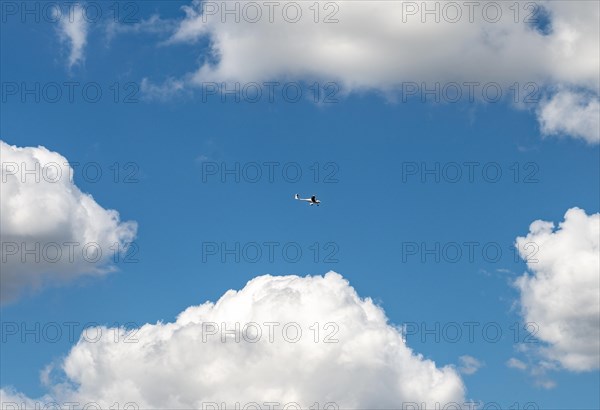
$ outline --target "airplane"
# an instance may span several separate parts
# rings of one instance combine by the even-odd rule
[[[296,194],[294,198],[297,200],[304,201],[308,202],[310,206],[315,205],[320,206],[318,205],[322,202],[321,201],[317,199],[315,195],[314,195],[310,198],[300,198],[299,194]]]

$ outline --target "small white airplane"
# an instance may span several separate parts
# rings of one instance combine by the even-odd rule
[[[318,205],[322,202],[321,201],[317,199],[315,195],[314,195],[310,198],[300,198],[299,194],[296,194],[294,198],[297,200],[304,201],[308,202],[310,206],[315,205],[320,206]]]

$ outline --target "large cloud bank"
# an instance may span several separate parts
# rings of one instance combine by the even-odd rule
[[[267,408],[264,403],[279,403],[276,409],[308,408],[318,402],[321,409],[327,403],[341,409],[398,408],[409,402],[428,403],[427,408],[434,408],[435,403],[463,403],[465,391],[462,380],[453,366],[437,367],[434,362],[414,353],[405,343],[400,331],[388,323],[384,311],[369,299],[361,299],[352,287],[338,273],[330,272],[323,277],[263,276],[251,280],[242,290],[226,292],[215,304],[210,302],[186,308],[173,323],[146,324],[138,329],[102,329],[103,338],[94,343],[82,338],[61,363],[67,382],[55,385],[47,398],[58,402],[99,403],[105,408],[116,402],[121,404],[133,402],[141,408],[210,408],[211,403],[226,403],[229,409],[236,404],[258,403],[261,408]],[[3,392],[5,403],[32,400],[6,388]],[[238,323],[240,331],[232,333]],[[316,333],[315,322],[320,331]]]
[[[539,220],[532,223],[528,236],[517,238],[517,245],[531,272],[517,279],[516,284],[521,293],[520,300],[525,321],[537,323],[539,329],[536,336],[548,345],[541,349],[542,355],[571,371],[586,371],[600,368],[600,214],[587,215],[582,209],[572,208],[566,212],[564,219],[556,230],[553,223]]]
[[[211,39],[211,48],[218,61],[203,63],[197,73],[201,80],[223,80],[258,81],[278,77],[312,76],[341,81],[351,87],[390,88],[404,81],[475,81],[511,84],[516,81],[547,81],[589,87],[598,87],[599,50],[598,27],[599,6],[593,2],[538,2],[541,6],[532,16],[530,7],[515,14],[514,5],[495,2],[451,2],[451,8],[444,2],[387,2],[365,1],[338,3],[336,7],[321,6],[320,21],[315,23],[314,5],[283,1],[273,12],[273,22],[269,21],[268,8],[261,5],[262,17],[253,23],[256,7],[247,7],[248,1],[236,2],[239,10],[237,23],[234,8],[211,2],[194,1],[192,5],[183,7],[186,15],[172,36],[170,42],[194,42],[207,37]],[[547,10],[552,23],[548,33],[535,28],[533,20],[542,18],[542,10]],[[296,22],[290,22],[300,4],[302,17]],[[328,14],[338,22],[325,23]]]
[[[117,211],[104,209],[88,194],[82,193],[73,182],[73,171],[66,158],[43,147],[31,147],[19,148],[0,141],[1,180],[0,219],[0,240],[2,248],[0,301],[5,302],[16,299],[23,291],[37,288],[46,283],[60,283],[72,280],[83,275],[101,275],[111,270],[110,264],[115,254],[125,248],[135,237],[137,226],[136,222],[121,222]]]
[[[455,89],[443,92],[444,86],[456,82],[464,99],[473,97],[480,101],[496,101],[496,87],[484,88],[489,84],[499,84],[505,100],[533,108],[544,102],[536,109],[543,135],[570,135],[592,143],[600,142],[600,131],[594,118],[600,116],[598,103],[600,55],[600,4],[588,1],[544,1],[532,3],[490,2],[409,2],[363,1],[318,3],[285,1],[269,6],[264,2],[238,1],[230,4],[196,0],[184,7],[185,17],[180,21],[165,44],[209,42],[208,54],[203,44],[203,60],[196,70],[179,79],[170,78],[160,87],[144,79],[142,89],[153,96],[170,96],[182,90],[209,82],[255,82],[297,80],[341,83],[344,91],[378,90],[385,93],[408,92],[402,85],[413,81],[419,85],[418,99],[440,82],[437,94],[442,99],[454,99]]]

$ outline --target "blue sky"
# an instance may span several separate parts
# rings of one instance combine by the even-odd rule
[[[73,182],[105,209],[117,209],[122,220],[138,222],[135,262],[117,264],[118,271],[100,278],[80,278],[71,283],[47,287],[1,307],[2,323],[78,322],[77,332],[86,324],[138,324],[174,321],[179,313],[190,306],[216,300],[229,289],[240,289],[256,275],[323,275],[331,269],[343,275],[362,297],[370,297],[384,309],[391,324],[418,323],[433,328],[451,323],[497,324],[503,333],[498,343],[488,342],[477,329],[473,343],[463,334],[459,341],[420,339],[421,334],[407,336],[408,346],[440,365],[459,364],[459,356],[470,355],[483,364],[475,374],[462,376],[470,398],[504,406],[534,402],[541,408],[600,408],[598,370],[579,372],[558,368],[545,375],[557,384],[551,389],[538,386],[536,377],[506,365],[509,359],[529,360],[514,341],[514,323],[520,328],[519,342],[525,338],[518,291],[511,283],[529,267],[512,249],[517,236],[526,236],[534,220],[562,222],[566,211],[577,206],[590,215],[600,212],[599,144],[567,136],[543,136],[534,105],[517,108],[505,100],[497,103],[473,102],[444,103],[392,101],[375,88],[340,94],[337,103],[316,104],[307,97],[294,104],[279,99],[273,103],[221,102],[217,96],[204,103],[197,88],[166,100],[149,99],[140,89],[132,103],[114,102],[109,84],[139,86],[145,77],[156,83],[192,72],[207,55],[205,39],[191,44],[159,45],[169,34],[144,32],[120,34],[108,44],[100,23],[91,26],[82,62],[67,67],[68,44],[60,41],[55,24],[10,18],[2,24],[2,141],[21,147],[44,146],[74,162],[99,164],[103,172],[97,183],[76,170]],[[33,398],[48,392],[38,376],[45,366],[66,356],[75,342],[63,336],[55,343],[7,336],[2,342],[1,387],[9,386]],[[77,92],[73,104],[63,96],[58,103],[26,101],[5,93],[6,84],[63,82],[99,83],[104,94],[98,103],[88,103]],[[304,252],[297,262],[289,262],[276,250],[273,262],[264,254],[255,262],[202,254],[208,242],[228,245],[271,242],[297,244]],[[272,183],[266,177],[266,167],[257,183],[203,174],[208,163],[230,167],[278,162]],[[473,261],[462,255],[457,262],[403,253],[408,243],[429,247],[477,242]],[[142,20],[158,12],[163,19],[183,19],[182,2],[147,2],[135,14]],[[459,165],[463,175],[457,182],[405,174],[409,166],[436,168]],[[313,208],[293,200],[293,194],[318,195],[323,205]],[[288,163],[303,170],[299,183],[290,182],[280,171]],[[498,182],[489,182],[481,172],[486,163],[503,172]],[[503,251],[497,261],[482,255],[480,249],[487,244]],[[467,177],[466,162],[477,162],[472,183]],[[314,244],[321,250],[315,263]],[[305,92],[312,79],[302,82]],[[130,171],[131,183],[122,182]],[[120,173],[115,183],[114,164]],[[315,183],[315,163],[320,172]],[[334,249],[334,260],[325,258]]]

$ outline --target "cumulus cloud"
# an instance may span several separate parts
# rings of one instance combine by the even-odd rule
[[[88,194],[82,193],[73,182],[73,171],[66,158],[43,147],[18,147],[10,145],[0,140],[1,177],[0,222],[0,240],[2,249],[0,302],[7,302],[15,299],[25,290],[38,288],[46,283],[63,283],[84,275],[102,275],[112,270],[110,263],[117,252],[122,251],[135,237],[137,226],[135,222],[121,222],[117,211],[104,209]]]
[[[208,82],[315,81],[340,83],[344,92],[368,90],[409,94],[407,83],[418,83],[417,97],[423,97],[425,90],[440,87],[436,93],[443,99],[447,92],[453,100],[457,94],[471,101],[472,94],[479,101],[496,101],[496,84],[506,100],[522,103],[533,95],[532,107],[540,100],[544,88],[560,85],[564,90],[585,89],[590,95],[588,102],[572,101],[559,94],[554,104],[544,105],[539,116],[545,134],[563,133],[598,143],[591,117],[598,105],[600,29],[597,23],[600,13],[599,3],[585,1],[563,2],[545,1],[532,11],[530,6],[516,9],[511,3],[485,1],[474,4],[447,2],[372,2],[368,1],[319,4],[318,10],[310,3],[289,2],[281,2],[273,9],[248,1],[236,2],[226,9],[224,3],[195,1],[183,8],[185,15],[167,42],[196,44],[201,39],[209,42],[209,53],[202,42],[203,59],[198,68],[176,81],[164,85],[195,87]],[[442,90],[451,83],[460,84],[460,92],[453,89]],[[569,113],[565,123],[555,112]],[[536,20],[550,20],[542,30]],[[147,87],[148,92],[156,91],[156,87]]]
[[[89,26],[83,9],[80,4],[75,3],[70,12],[60,16],[58,23],[58,33],[60,40],[66,44],[69,49],[68,65],[70,69],[75,65],[83,62],[85,56],[84,52],[87,41]]]
[[[520,293],[520,302],[523,316],[526,321],[536,323],[539,328],[535,336],[547,344],[538,351],[546,359],[560,364],[563,368],[573,371],[589,371],[600,367],[600,271],[600,214],[587,215],[583,209],[573,208],[567,211],[557,230],[552,222],[537,220],[531,224],[527,236],[517,238],[516,243],[522,258],[526,260],[530,272],[518,278],[515,283]],[[519,367],[519,363],[512,361],[513,367]]]
[[[255,278],[239,291],[229,290],[217,302],[188,307],[171,323],[147,324],[135,329],[101,328],[99,332],[103,337],[94,343],[81,338],[61,364],[67,382],[56,384],[50,394],[56,402],[100,403],[104,409],[114,403],[134,402],[141,408],[205,408],[210,403],[226,403],[232,409],[235,403],[258,403],[263,409],[266,402],[279,402],[278,410],[293,402],[306,409],[316,402],[322,407],[327,403],[334,403],[341,408],[398,408],[409,402],[425,403],[432,409],[435,403],[464,402],[465,387],[453,366],[440,367],[408,347],[399,328],[389,324],[384,311],[369,298],[362,299],[341,275],[330,271],[325,276],[303,277],[293,276],[275,277],[267,275]],[[4,390],[6,397],[20,397],[14,391]]]
[[[568,91],[560,91],[548,99],[541,103],[538,112],[538,117],[543,135],[567,135],[582,139],[590,143],[600,143],[600,103],[597,97],[593,95]]]

